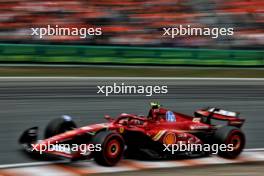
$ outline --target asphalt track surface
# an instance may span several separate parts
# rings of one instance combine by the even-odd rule
[[[208,80],[204,79],[200,80],[195,79],[165,80],[150,79],[138,80],[134,79],[130,80],[103,79],[103,80],[84,78],[0,78],[0,164],[6,164],[23,163],[35,161],[27,157],[21,151],[17,141],[22,131],[30,127],[39,126],[41,133],[44,129],[46,124],[52,119],[65,114],[72,116],[79,126],[100,122],[104,122],[103,115],[108,114],[114,117],[122,112],[140,114],[147,114],[149,107],[149,102],[154,101],[158,101],[165,106],[170,109],[192,115],[194,110],[202,107],[211,106],[215,106],[234,111],[240,112],[242,117],[246,117],[246,122],[243,128],[246,134],[247,140],[247,144],[246,148],[264,148],[264,141],[263,137],[264,131],[263,127],[264,123],[264,80],[234,80],[216,79]],[[115,82],[120,83],[124,82],[127,85],[168,85],[168,94],[164,95],[154,95],[150,97],[143,95],[112,95],[107,97],[101,94],[97,94],[97,85],[111,85]],[[42,132],[39,136],[42,137]]]
[[[263,176],[264,169],[263,164],[264,166],[264,163],[244,163],[244,164],[222,165],[203,166],[188,168],[189,167],[175,168],[157,169],[141,171],[129,172],[123,172],[119,173],[118,174],[118,175],[127,176],[141,175],[148,176],[204,176],[208,175],[219,176]],[[118,173],[104,173],[105,174],[96,174],[96,176],[114,176]]]

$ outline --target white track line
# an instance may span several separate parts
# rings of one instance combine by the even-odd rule
[[[244,149],[243,151],[248,152],[253,152],[260,151],[264,151],[264,148],[252,148],[248,149]]]
[[[0,79],[6,80],[6,79],[10,80],[14,79],[35,79],[39,80],[44,79],[59,80],[57,79],[76,80],[208,80],[208,81],[212,80],[216,80],[235,81],[264,81],[264,78],[234,78],[236,77],[230,78],[219,77],[215,78],[211,77],[206,78],[202,77],[62,77],[41,77],[43,76],[37,77],[19,77],[15,76],[17,77],[0,77]]]

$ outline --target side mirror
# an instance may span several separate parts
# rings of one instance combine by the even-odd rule
[[[114,120],[108,115],[105,115],[104,118],[109,121],[110,121]]]

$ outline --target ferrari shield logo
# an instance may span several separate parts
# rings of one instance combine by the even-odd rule
[[[120,133],[124,133],[124,127],[120,127],[119,130]]]

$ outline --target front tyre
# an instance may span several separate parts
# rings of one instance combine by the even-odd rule
[[[66,116],[62,116],[64,117],[54,119],[50,121],[45,130],[44,135],[45,138],[49,138],[56,135],[63,133],[67,131],[73,130],[73,129],[77,128],[76,124],[75,124],[71,118],[72,117]]]
[[[94,136],[93,140],[93,144],[97,145],[100,144],[101,146],[101,150],[99,151],[95,151],[94,154],[94,160],[99,164],[105,166],[113,166],[117,164],[121,159],[123,155],[124,149],[124,141],[121,135],[120,134],[108,131],[102,131],[100,132]]]
[[[238,157],[244,148],[245,144],[245,136],[244,134],[239,128],[231,126],[224,126],[226,127],[219,128],[216,132],[214,137],[217,144],[225,144],[226,146],[231,145],[232,145],[232,147],[228,147],[229,151],[218,151],[218,155],[224,158],[232,159]]]

